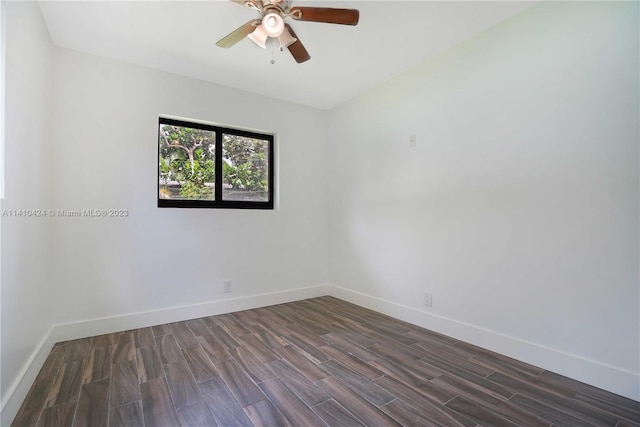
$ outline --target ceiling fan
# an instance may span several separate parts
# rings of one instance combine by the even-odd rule
[[[290,25],[284,22],[285,18],[289,17],[297,21],[306,21],[357,26],[359,19],[359,11],[355,9],[347,9],[316,7],[291,7],[291,0],[230,0],[232,1],[258,11],[261,17],[260,19],[254,19],[249,21],[218,41],[216,45],[223,48],[230,48],[246,37],[262,48],[266,48],[266,42],[269,37],[278,39],[281,50],[287,48],[298,64],[311,59],[309,54]]]

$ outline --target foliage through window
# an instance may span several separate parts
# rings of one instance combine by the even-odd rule
[[[163,118],[159,119],[158,198],[158,207],[193,207],[228,208],[273,209],[274,184],[273,179],[273,136],[271,135]]]

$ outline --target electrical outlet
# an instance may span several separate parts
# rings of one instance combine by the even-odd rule
[[[416,135],[415,134],[410,136],[409,147],[416,147],[417,143],[416,139]]]
[[[228,281],[224,281],[224,293],[231,293],[232,291],[232,282],[227,280]]]
[[[429,292],[425,292],[424,294],[424,298],[423,302],[425,306],[430,307],[432,306],[432,294]]]

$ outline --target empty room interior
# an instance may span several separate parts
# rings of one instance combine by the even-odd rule
[[[216,1],[2,1],[2,68],[0,392],[2,426],[606,426],[640,426],[640,6],[636,1]]]

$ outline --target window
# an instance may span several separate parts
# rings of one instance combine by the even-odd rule
[[[158,140],[158,207],[207,208],[273,209],[274,201],[274,166],[273,162],[274,140],[272,135],[164,118],[160,118]]]

